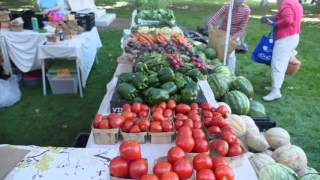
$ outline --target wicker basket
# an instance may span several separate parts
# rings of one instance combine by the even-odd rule
[[[23,31],[23,24],[15,24],[11,23],[10,26],[10,31],[16,32],[20,32]]]
[[[47,36],[47,41],[50,42],[58,42],[59,41],[59,37],[56,35],[51,35]]]
[[[301,65],[301,62],[294,56],[292,56],[289,61],[288,67],[286,73],[288,75],[292,75],[296,74],[299,70]]]

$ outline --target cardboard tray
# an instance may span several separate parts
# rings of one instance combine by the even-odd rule
[[[140,144],[144,144],[146,143],[148,138],[148,134],[147,132],[135,133],[129,133],[123,132],[121,131],[122,140],[132,140],[136,141]]]
[[[118,143],[119,139],[119,128],[109,129],[97,129],[92,127],[92,128],[94,139],[94,143],[97,144],[106,144],[110,145]]]
[[[149,135],[150,143],[153,144],[169,144],[173,142],[174,141],[175,133],[176,132],[167,132],[155,133],[149,132],[148,135]]]

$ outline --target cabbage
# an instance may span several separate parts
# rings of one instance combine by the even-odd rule
[[[297,180],[298,178],[295,172],[291,169],[283,165],[276,163],[272,163],[274,164],[270,164],[263,167],[258,174],[259,178],[259,180]]]
[[[300,180],[320,180],[320,174],[314,173],[310,173],[312,174],[307,174],[303,176]]]

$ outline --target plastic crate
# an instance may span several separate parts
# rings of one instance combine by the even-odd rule
[[[85,148],[88,140],[89,138],[89,133],[79,133],[75,139],[75,140],[72,145],[72,147],[79,148]]]
[[[69,78],[60,78],[56,75],[47,74],[47,78],[48,78],[51,89],[54,95],[55,94],[77,94],[78,88],[78,82],[77,75],[75,74],[71,74]]]
[[[252,118],[255,122],[256,124],[259,128],[261,132],[267,131],[267,130],[271,128],[276,127],[276,122],[273,122],[269,116],[266,116],[262,117],[252,117]]]

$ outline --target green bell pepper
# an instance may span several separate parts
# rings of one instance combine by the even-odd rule
[[[175,75],[172,69],[168,67],[166,67],[160,70],[158,75],[159,79],[161,82],[165,82],[174,81],[175,77]]]
[[[181,91],[181,98],[182,102],[187,103],[191,103],[196,102],[196,101],[198,97],[198,90],[194,88],[186,87]]]
[[[180,103],[181,101],[181,95],[177,94],[174,95],[169,98],[172,99],[176,101],[176,103]]]
[[[177,75],[175,79],[175,83],[176,85],[178,90],[180,90],[184,88],[187,83],[186,80],[182,77],[178,76]]]
[[[144,92],[145,98],[146,99],[148,103],[152,105],[162,103],[160,102],[164,102],[168,100],[169,100],[169,92],[163,89],[156,88],[150,87],[152,88],[149,88]]]
[[[148,82],[149,86],[153,87],[161,85],[160,84],[160,82],[157,76],[157,74],[151,74],[153,75],[149,75],[148,78]]]
[[[120,83],[117,88],[117,91],[121,97],[127,100],[132,100],[136,97],[138,92],[137,93],[137,89],[131,84],[127,83]]]
[[[195,81],[196,81],[196,82],[200,80],[204,80],[205,78],[203,74],[202,74],[200,70],[196,69],[193,69],[189,71],[185,74],[190,77]]]
[[[161,85],[161,88],[168,91],[170,95],[172,95],[176,93],[177,91],[177,87],[175,83],[170,81],[170,82],[165,83]]]
[[[135,87],[139,90],[141,90],[147,87],[148,87],[148,79],[143,73],[139,72],[135,73],[132,79],[132,81]]]
[[[139,61],[136,65],[135,70],[136,72],[140,72],[144,74],[147,74],[149,70],[148,66],[144,63],[140,62]]]
[[[118,79],[119,83],[124,83],[122,82],[131,83],[132,82],[133,74],[134,73],[123,73],[119,75]]]

